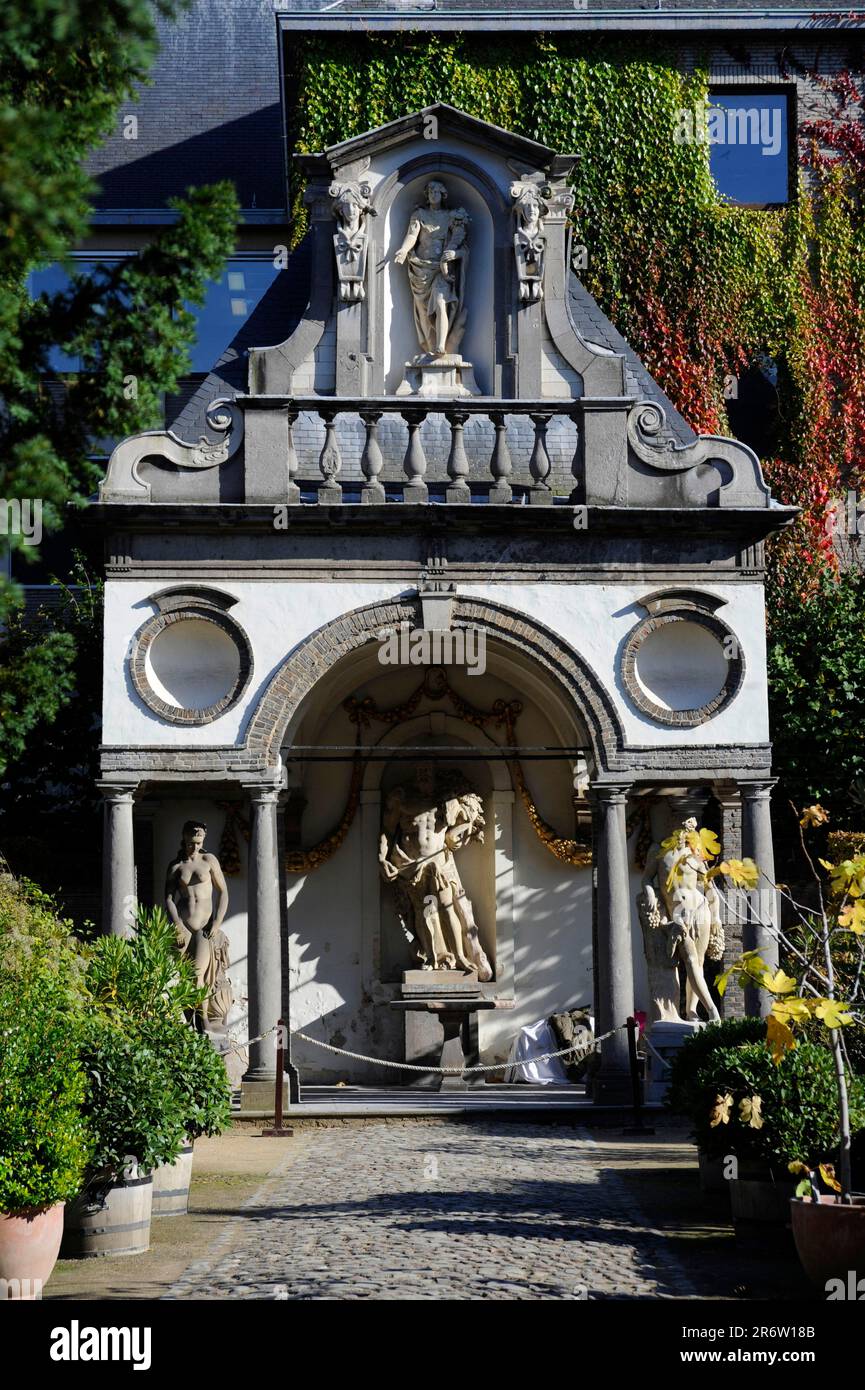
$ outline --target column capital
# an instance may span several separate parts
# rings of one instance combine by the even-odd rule
[[[121,783],[99,781],[95,784],[107,803],[133,803],[135,793],[139,785],[139,782]]]
[[[744,801],[769,800],[773,789],[777,783],[778,778],[770,778],[761,780],[749,781],[739,780],[738,785],[741,796]]]
[[[590,783],[588,791],[588,799],[600,804],[623,805],[627,803],[628,797],[633,785],[632,783]]]
[[[242,783],[243,788],[252,803],[265,805],[277,804],[284,789],[281,785],[254,783]]]

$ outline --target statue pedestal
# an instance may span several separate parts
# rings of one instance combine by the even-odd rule
[[[668,1092],[670,1075],[669,1067],[679,1049],[697,1030],[705,1025],[700,1021],[657,1021],[651,1024],[647,1037],[658,1058],[647,1048],[645,1103],[663,1103]]]
[[[410,395],[430,399],[447,399],[481,395],[475,379],[473,364],[467,362],[458,354],[443,354],[443,355],[405,364],[405,375],[395,394],[400,397]]]
[[[448,1068],[457,1068],[472,1064],[475,1049],[471,1037],[471,1017],[478,1010],[514,1007],[514,1002],[482,998],[477,976],[455,971],[429,971],[413,970],[404,973],[401,999],[390,1001],[390,1008],[405,1013],[405,1060],[414,1065]],[[464,1092],[477,1081],[457,1076],[446,1077],[410,1073],[409,1085],[415,1088]]]

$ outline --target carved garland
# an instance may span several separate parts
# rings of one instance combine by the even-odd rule
[[[285,865],[287,873],[308,873],[327,862],[343,843],[353,822],[359,802],[365,760],[360,750],[361,731],[375,721],[394,727],[412,717],[424,697],[435,700],[447,697],[459,718],[478,728],[493,725],[503,729],[510,747],[516,745],[516,721],[523,708],[520,701],[496,700],[490,710],[482,710],[470,704],[452,689],[442,667],[429,669],[416,690],[402,703],[387,709],[380,709],[371,697],[345,699],[343,706],[356,729],[356,742],[349,792],[344,812],[337,826],[311,849],[287,851]],[[520,761],[516,758],[508,760],[517,790],[538,838],[555,857],[573,867],[584,867],[592,863],[591,843],[560,836],[542,817],[529,792]]]

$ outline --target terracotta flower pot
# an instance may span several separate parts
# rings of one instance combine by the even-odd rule
[[[817,1202],[795,1197],[791,1202],[792,1228],[797,1251],[804,1270],[814,1284],[824,1289],[829,1279],[840,1279],[846,1284],[852,1272],[854,1288],[859,1279],[865,1278],[865,1196],[855,1196],[851,1205],[838,1203],[832,1195],[822,1195]]]
[[[4,1281],[4,1298],[32,1300],[40,1296],[42,1286],[47,1282],[57,1260],[63,1232],[64,1203],[60,1202],[50,1207],[0,1215],[0,1280]]]

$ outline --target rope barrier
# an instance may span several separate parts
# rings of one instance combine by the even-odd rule
[[[644,1036],[643,1040],[645,1045],[662,1065],[670,1071],[672,1064],[660,1055],[652,1045],[647,1036]]]
[[[300,1030],[292,1030],[292,1035],[327,1051],[358,1060],[387,1068],[447,1076],[457,1076],[500,1071],[503,1067],[516,1069],[556,1058],[571,1056],[575,1058],[589,1055],[601,1043],[628,1025],[622,1024],[585,1044],[573,1046],[522,1061],[482,1065],[459,1068],[441,1068],[402,1063],[371,1057],[326,1043],[311,1037]]]

